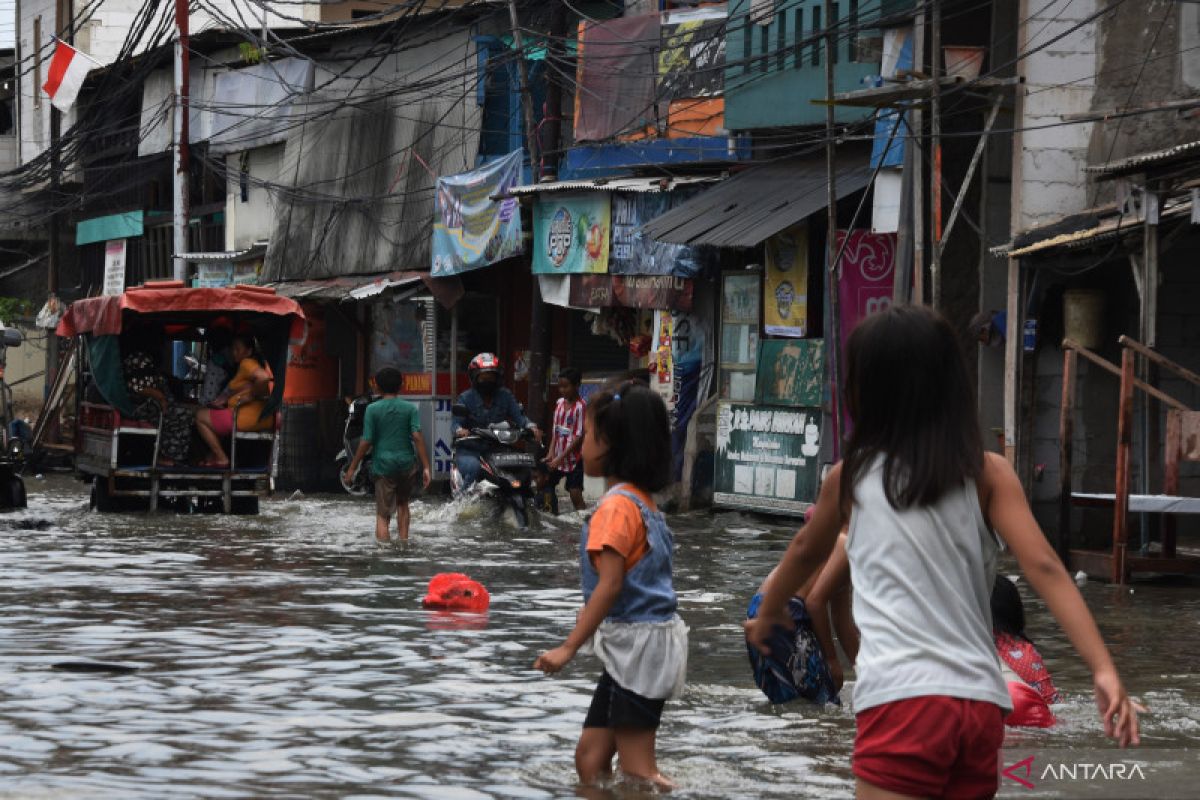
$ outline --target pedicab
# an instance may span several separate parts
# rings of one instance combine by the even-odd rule
[[[260,499],[273,491],[278,459],[279,411],[284,391],[289,344],[302,341],[307,327],[300,305],[266,287],[186,288],[178,281],[160,281],[125,290],[122,294],[83,299],[71,304],[56,330],[60,337],[79,337],[76,382],[77,423],[74,447],[76,476],[92,485],[92,505],[97,511],[174,509],[180,511],[212,511],[237,514],[257,514]],[[219,466],[197,466],[190,459],[168,463],[162,455],[164,411],[154,420],[134,417],[136,407],[126,383],[122,358],[136,348],[147,348],[146,331],[154,332],[151,348],[164,365],[187,360],[193,366],[187,374],[164,374],[176,402],[199,408],[198,396],[203,377],[199,365],[208,362],[207,343],[213,326],[227,326],[254,337],[273,379],[258,421],[248,426],[238,421],[240,408],[233,408],[232,431],[222,441],[230,463]]]

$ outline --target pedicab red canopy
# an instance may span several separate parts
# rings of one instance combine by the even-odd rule
[[[305,335],[305,316],[299,304],[291,299],[277,295],[272,288],[240,285],[227,288],[186,288],[179,281],[162,281],[128,289],[122,294],[83,299],[72,303],[58,324],[56,334],[64,338],[88,333],[94,336],[120,335],[124,312],[185,317],[208,313],[249,313],[291,317],[289,340],[294,343],[302,342]]]

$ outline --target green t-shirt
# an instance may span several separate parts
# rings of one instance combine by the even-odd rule
[[[412,436],[420,430],[419,411],[415,404],[397,397],[381,399],[370,404],[365,413],[363,438],[372,444],[372,475],[378,477],[388,477],[411,471],[417,458]]]

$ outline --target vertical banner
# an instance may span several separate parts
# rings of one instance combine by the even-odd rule
[[[859,228],[849,231],[838,231],[838,248],[848,239],[840,264],[838,285],[840,309],[840,346],[843,353],[850,333],[861,320],[871,314],[888,308],[892,304],[896,247],[896,234],[876,234]]]
[[[705,353],[709,338],[704,318],[700,315],[677,311],[672,313],[672,343],[673,393],[670,405],[671,410],[673,481],[682,479],[683,460],[688,427],[701,398],[707,395],[701,392],[706,360]]]
[[[765,285],[763,295],[763,319],[767,335],[801,338],[806,336],[808,329],[808,239],[807,224],[801,223],[767,239],[765,247],[766,257]]]
[[[493,197],[506,195],[509,189],[520,181],[523,151],[516,151],[500,159],[475,170],[457,175],[438,177],[432,243],[432,276],[439,277],[457,274],[483,267],[522,252],[522,233],[518,199],[510,197],[498,200]]]
[[[672,312],[659,310],[654,313],[654,343],[650,356],[652,388],[663,397],[669,413],[673,410],[674,398],[674,376],[673,341],[674,321]]]
[[[610,196],[606,191],[584,194],[554,194],[540,198],[534,208],[534,247],[532,273],[539,274],[603,273],[608,271],[611,213]]]
[[[123,293],[125,285],[127,239],[119,239],[106,242],[105,249],[103,295],[119,295]]]

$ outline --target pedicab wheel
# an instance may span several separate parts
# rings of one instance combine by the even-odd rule
[[[27,499],[25,486],[23,481],[20,477],[14,476],[9,477],[5,500],[6,499],[8,503],[8,508],[19,509],[23,509],[27,507]]]
[[[91,508],[99,512],[104,513],[111,512],[117,510],[116,503],[116,499],[109,494],[107,479],[99,477],[94,477],[92,484],[90,502]]]
[[[257,515],[259,512],[259,497],[235,497],[231,498],[231,514],[236,515]]]

